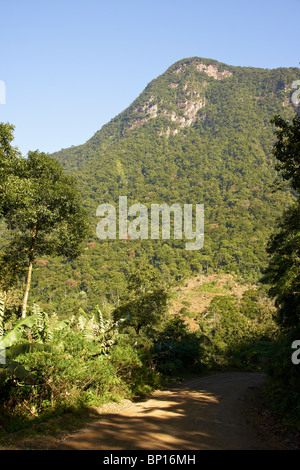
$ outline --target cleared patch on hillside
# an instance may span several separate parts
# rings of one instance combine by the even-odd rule
[[[199,328],[196,321],[197,316],[205,312],[214,297],[227,295],[234,296],[238,299],[241,299],[245,291],[251,287],[250,284],[243,284],[238,283],[234,276],[229,274],[223,274],[221,275],[214,274],[210,275],[200,275],[194,278],[185,281],[184,285],[176,287],[174,290],[169,312],[174,315],[179,314],[190,324],[191,329],[197,329]]]

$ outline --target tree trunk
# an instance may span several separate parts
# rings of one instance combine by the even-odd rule
[[[30,291],[31,278],[33,263],[34,262],[30,261],[27,274],[27,279],[26,284],[25,291],[22,304],[22,318],[25,318],[26,316],[27,303],[28,299],[29,289]]]
[[[34,257],[34,249],[37,233],[37,227],[35,224],[32,231],[32,237],[30,250],[29,255],[29,264],[28,268],[26,285],[22,304],[22,318],[26,318],[26,313],[28,297],[29,292],[31,283],[31,278],[33,265]]]

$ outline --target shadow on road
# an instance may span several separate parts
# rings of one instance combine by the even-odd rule
[[[133,405],[117,414],[109,414],[105,415],[82,431],[61,442],[55,449],[68,450],[181,450],[187,449],[191,450],[246,449],[266,449],[260,440],[251,432],[244,419],[242,411],[242,399],[246,392],[248,387],[259,386],[262,382],[261,374],[241,373],[220,373],[186,382],[169,390],[157,392],[148,400]]]

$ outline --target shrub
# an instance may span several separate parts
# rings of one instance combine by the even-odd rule
[[[164,328],[158,335],[153,345],[152,350],[154,361],[158,370],[167,375],[173,375],[184,371],[185,370],[192,370],[200,367],[203,348],[202,336],[200,336],[195,332],[191,332],[183,320],[179,317],[174,317],[166,323]]]
[[[100,348],[99,344],[86,339],[82,333],[68,332],[64,338],[64,350],[60,352],[37,351],[19,355],[16,360],[29,371],[34,380],[34,385],[29,385],[21,381],[17,381],[12,377],[5,382],[5,396],[3,395],[2,405],[3,411],[15,418],[17,417],[27,421],[38,417],[45,416],[49,413],[62,412],[72,409],[77,409],[87,405],[98,405],[106,401],[117,399],[128,394],[129,387],[122,379],[112,361],[106,356],[97,352]]]
[[[292,355],[294,351],[292,347],[293,340],[300,340],[300,328],[292,330],[288,333],[283,334],[274,344],[273,353],[271,358],[266,364],[265,369],[268,375],[268,384],[266,388],[266,395],[270,404],[274,410],[282,416],[287,424],[295,425],[300,431],[300,365],[292,363]]]

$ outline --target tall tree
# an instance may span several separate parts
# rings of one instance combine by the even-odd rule
[[[19,169],[22,164],[22,158],[21,154],[17,148],[12,146],[14,126],[9,124],[0,123],[0,215],[3,214],[3,206],[7,187],[12,181],[14,175],[18,173]]]
[[[150,326],[154,326],[160,322],[166,312],[168,293],[161,274],[159,270],[150,264],[149,262],[142,258],[138,260],[131,272],[128,283],[128,291],[117,308],[113,311],[114,320],[126,319],[122,326],[132,326],[138,336],[142,329]]]
[[[7,249],[13,257],[25,257],[27,265],[27,276],[22,308],[22,318],[26,316],[28,298],[34,261],[39,256],[63,256],[71,258],[77,257],[81,253],[82,244],[88,233],[87,217],[80,200],[75,179],[65,174],[63,168],[57,161],[46,154],[37,151],[28,153],[27,158],[22,158],[11,151],[2,149],[4,156],[14,156],[13,166],[8,164],[5,173],[5,186],[1,199],[2,214],[8,227],[13,233],[11,241]]]
[[[265,273],[264,282],[270,285],[269,293],[275,300],[278,311],[277,321],[279,325],[285,328],[291,328],[299,326],[300,320],[300,117],[296,115],[291,123],[286,122],[277,115],[272,121],[279,129],[276,133],[278,139],[273,148],[273,153],[277,159],[276,168],[281,174],[283,179],[288,182],[295,193],[296,198],[296,202],[284,212],[274,233],[270,239],[267,250],[270,256],[269,263]]]
[[[277,115],[271,121],[278,129],[275,133],[277,140],[273,148],[273,153],[277,160],[275,168],[297,193],[298,197],[300,196],[300,115],[296,115],[290,123],[286,121]]]

